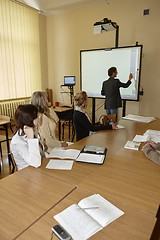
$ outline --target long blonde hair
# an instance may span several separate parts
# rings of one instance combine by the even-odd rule
[[[48,104],[47,96],[45,92],[43,91],[37,91],[33,93],[31,97],[31,104],[37,107],[39,113],[43,113],[49,117],[50,116]]]
[[[79,92],[74,96],[74,100],[75,100],[77,106],[79,106],[79,107],[83,105],[86,100],[87,102],[87,99],[88,97],[86,92],[85,91],[81,91]],[[85,105],[84,107],[86,107]]]

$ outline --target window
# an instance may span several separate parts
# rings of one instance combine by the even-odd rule
[[[36,90],[41,90],[41,80],[40,57],[39,32],[39,22],[38,13],[35,11],[8,0],[0,0],[0,100],[5,99],[11,99],[16,98],[29,97]]]

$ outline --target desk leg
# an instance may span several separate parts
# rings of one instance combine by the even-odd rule
[[[59,119],[59,141],[61,141],[61,121]]]
[[[70,138],[70,116],[69,118],[69,140]]]
[[[6,140],[7,144],[8,158],[9,165],[11,165],[10,158],[9,159],[10,151],[9,143],[8,132],[8,124],[4,124],[4,126],[6,133],[6,138],[7,142]]]

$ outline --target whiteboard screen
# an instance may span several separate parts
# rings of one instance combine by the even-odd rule
[[[127,100],[133,100],[138,101],[139,97],[140,75],[141,65],[142,45],[137,45],[139,46],[107,49],[89,50],[83,50],[80,52],[81,72],[81,90],[86,91],[89,97],[102,98],[105,97],[101,95],[102,83],[109,78],[108,73],[108,69],[111,67],[116,67],[118,72],[117,78],[122,82],[126,83],[129,78],[129,74],[132,73],[133,75],[132,84],[127,88],[120,88],[121,98]]]

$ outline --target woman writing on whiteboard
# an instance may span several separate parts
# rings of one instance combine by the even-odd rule
[[[142,149],[146,156],[147,157],[154,162],[160,165],[160,152],[156,152],[159,151],[160,151],[160,143],[156,143],[152,141],[147,141],[143,148]]]
[[[56,125],[59,119],[53,109],[48,107],[48,101],[45,92],[41,91],[37,91],[33,93],[31,97],[31,104],[32,104],[37,107],[38,111],[38,116],[39,120],[37,128],[39,134],[43,142],[45,143],[46,149],[46,150],[49,154],[53,148],[56,147],[65,147],[69,145],[65,142],[61,142],[57,139],[55,135]]]
[[[73,122],[76,130],[76,139],[77,141],[85,137],[89,136],[92,132],[101,130],[112,129],[116,129],[117,127],[114,123],[111,127],[110,125],[105,126],[101,125],[102,126],[97,126],[93,125],[89,115],[88,114],[85,110],[85,109],[87,106],[88,97],[86,92],[85,91],[81,91],[75,95],[74,99],[76,103],[76,106],[73,118]]]

